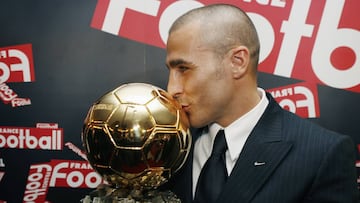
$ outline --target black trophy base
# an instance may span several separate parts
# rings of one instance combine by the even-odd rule
[[[107,185],[101,185],[95,190],[90,193],[80,200],[81,203],[181,203],[181,201],[173,192],[169,191],[145,190],[147,191],[134,190],[130,190],[123,188],[113,188]]]

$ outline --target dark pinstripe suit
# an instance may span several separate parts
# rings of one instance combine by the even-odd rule
[[[269,104],[265,112],[251,133],[228,180],[218,201],[222,203],[236,202],[243,203],[296,203],[300,202],[327,203],[345,203],[358,202],[358,193],[356,179],[354,144],[350,138],[327,130],[282,109],[268,93]],[[190,154],[184,166],[164,187],[173,191],[185,202],[192,202],[192,154]],[[201,134],[201,129],[194,129],[192,133],[194,140]],[[256,162],[266,162],[262,165],[253,164]]]

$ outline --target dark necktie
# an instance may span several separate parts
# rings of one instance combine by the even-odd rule
[[[213,145],[213,149],[211,155],[205,164],[201,171],[198,181],[196,189],[194,202],[199,203],[211,203],[216,202],[217,199],[226,181],[228,176],[225,161],[225,153],[227,149],[227,146],[225,137],[224,130],[220,130],[217,134]]]

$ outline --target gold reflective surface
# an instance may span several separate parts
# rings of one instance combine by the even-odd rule
[[[166,182],[183,164],[189,153],[191,144],[191,136],[189,132],[189,124],[187,118],[179,105],[167,92],[153,85],[142,83],[129,83],[121,86],[107,93],[94,103],[90,109],[85,120],[82,135],[82,139],[89,163],[108,183],[115,187],[146,188],[155,188]]]

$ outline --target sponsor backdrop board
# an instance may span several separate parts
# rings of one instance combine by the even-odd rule
[[[259,70],[259,85],[271,93],[283,107],[301,116],[332,130],[349,135],[353,138],[356,149],[360,142],[360,25],[358,8],[360,4],[359,0],[269,0],[177,1],[139,0],[126,1],[114,0],[78,0],[72,1],[6,0],[1,2],[0,11],[1,26],[0,33],[0,202],[77,202],[86,194],[93,190],[102,180],[91,168],[84,155],[80,136],[83,121],[91,104],[105,93],[125,83],[136,82],[147,82],[165,89],[167,80],[167,70],[164,64],[166,53],[164,49],[168,29],[174,19],[189,9],[213,3],[229,3],[243,8],[250,16],[258,29],[262,45]]]

